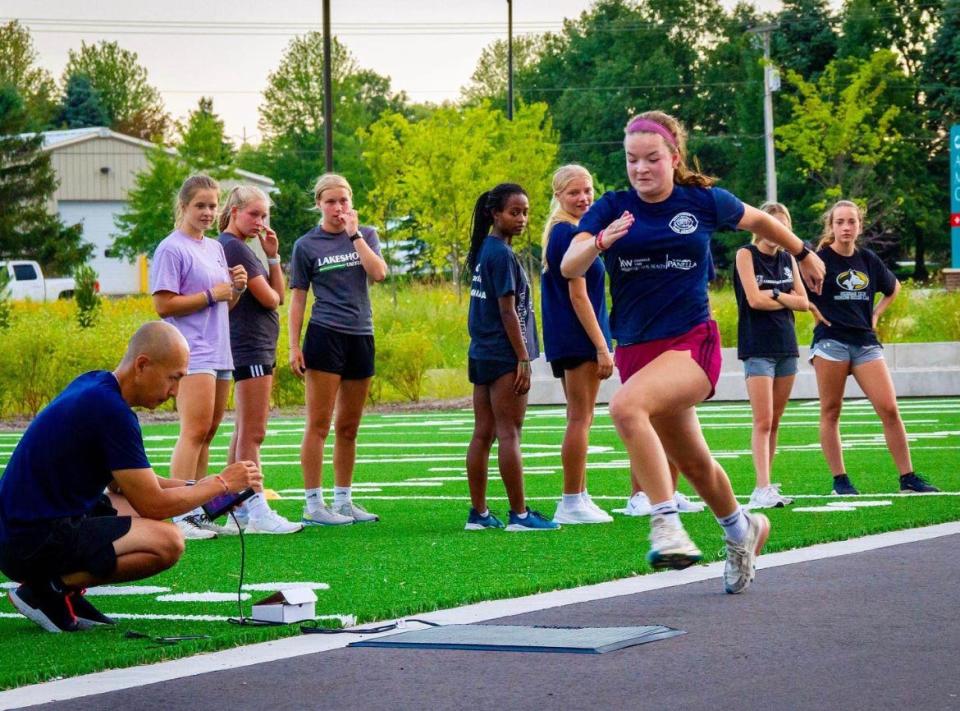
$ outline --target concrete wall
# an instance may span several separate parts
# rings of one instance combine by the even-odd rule
[[[890,370],[898,397],[941,396],[960,396],[960,342],[941,342],[937,343],[889,344],[884,347],[884,356]],[[722,370],[714,400],[725,401],[747,400],[742,364],[737,358],[735,348],[724,348]],[[561,404],[565,402],[560,382],[552,376],[549,365],[542,357],[533,363],[533,376],[529,400],[530,404]],[[808,347],[801,347],[800,371],[795,382],[791,397],[795,399],[816,399],[818,395],[814,372],[807,360]],[[597,402],[608,402],[620,385],[617,372],[602,384]],[[862,397],[863,393],[852,377],[847,382],[846,396],[851,397]]]

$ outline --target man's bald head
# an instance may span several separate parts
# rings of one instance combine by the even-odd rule
[[[172,325],[163,321],[153,321],[143,324],[130,339],[126,352],[121,362],[121,367],[132,365],[138,356],[143,355],[148,357],[151,361],[165,363],[189,359],[189,347],[183,335]]]
[[[125,355],[115,372],[124,398],[132,406],[140,406],[153,409],[172,397],[176,396],[180,379],[187,374],[189,365],[189,347],[184,337],[174,326],[162,321],[152,321],[141,326],[129,341]]]

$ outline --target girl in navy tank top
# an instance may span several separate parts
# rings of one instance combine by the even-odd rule
[[[744,363],[747,390],[753,414],[753,425],[751,443],[756,476],[756,485],[751,495],[749,509],[782,507],[792,503],[792,499],[781,495],[778,484],[771,484],[771,470],[776,448],[779,422],[789,398],[798,370],[798,348],[794,325],[794,311],[806,311],[808,307],[806,291],[797,274],[797,265],[794,257],[772,242],[755,235],[751,244],[737,251],[734,287],[738,308],[738,356]],[[793,228],[789,212],[781,203],[766,203],[759,208],[775,218],[789,228]]]

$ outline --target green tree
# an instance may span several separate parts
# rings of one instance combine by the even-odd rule
[[[57,185],[49,154],[42,150],[43,137],[39,134],[24,135],[23,131],[29,123],[26,106],[14,86],[0,86],[0,260],[15,258],[36,260],[50,273],[60,273],[86,261],[92,253],[93,245],[82,242],[82,226],[66,227],[56,215],[48,213],[49,201]]]
[[[475,105],[488,101],[492,106],[500,108],[505,107],[508,85],[508,44],[504,39],[498,39],[483,49],[475,69],[470,78],[470,83],[461,89],[461,99],[464,104]],[[515,36],[513,42],[514,81],[516,85],[517,77],[529,74],[539,60],[544,41],[541,35],[526,34]]]
[[[115,42],[102,41],[96,44],[82,42],[79,51],[70,50],[62,81],[64,85],[69,85],[70,77],[76,74],[86,75],[98,94],[110,120],[110,128],[119,132],[148,140],[160,140],[164,135],[168,122],[159,91],[148,83],[147,70],[140,64],[137,53],[122,48]]]
[[[140,254],[152,255],[157,245],[173,229],[175,213],[175,198],[181,184],[191,173],[204,172],[219,180],[234,175],[234,149],[225,137],[223,123],[214,112],[211,98],[200,98],[197,109],[190,113],[186,121],[177,123],[180,139],[173,151],[158,143],[147,155],[148,165],[146,170],[137,175],[134,186],[128,194],[127,207],[115,220],[115,239],[111,247],[117,254],[132,261]]]
[[[838,41],[828,0],[784,0],[782,8],[775,18],[778,28],[772,37],[771,54],[773,61],[784,70],[792,71],[807,79],[814,79],[836,57]]]
[[[915,76],[920,72],[929,39],[938,22],[943,15],[944,0],[845,0],[841,14],[842,23],[837,56],[867,59],[874,51],[882,49],[894,49],[899,53],[906,75]]]
[[[25,105],[27,118],[26,130],[43,130],[57,111],[56,94],[56,85],[51,75],[43,68],[36,66],[37,55],[30,32],[15,19],[5,24],[0,24],[0,86],[7,85],[13,86],[22,98]]]
[[[93,87],[88,77],[81,74],[75,74],[70,76],[55,124],[70,129],[89,127],[105,126],[109,124],[109,117],[101,101],[98,93]]]
[[[556,139],[545,104],[520,105],[512,122],[507,120],[503,112],[484,105],[462,109],[449,105],[441,107],[421,121],[411,122],[401,115],[384,115],[366,134],[366,149],[363,156],[379,180],[370,195],[379,201],[379,211],[393,210],[395,215],[411,215],[415,220],[418,236],[429,245],[429,260],[438,271],[450,273],[460,290],[460,273],[469,245],[469,233],[474,203],[482,192],[503,181],[519,182],[529,192],[534,210],[527,243],[519,242],[518,249],[527,249],[537,242],[549,198],[549,180],[556,161],[557,148]]]

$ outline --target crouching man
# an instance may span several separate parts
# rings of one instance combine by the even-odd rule
[[[163,519],[186,512],[227,491],[236,492],[263,482],[258,466],[252,462],[237,462],[189,487],[183,481],[158,477],[149,465],[134,405],[153,409],[176,395],[180,379],[187,373],[189,351],[185,338],[171,325],[158,321],[145,324],[133,336],[116,371],[92,371],[78,377],[34,419],[17,446],[0,481],[0,571],[22,585],[8,594],[17,610],[49,632],[74,631],[96,624],[113,624],[82,595],[86,587],[148,578],[175,565],[184,551],[184,540],[177,527]]]

